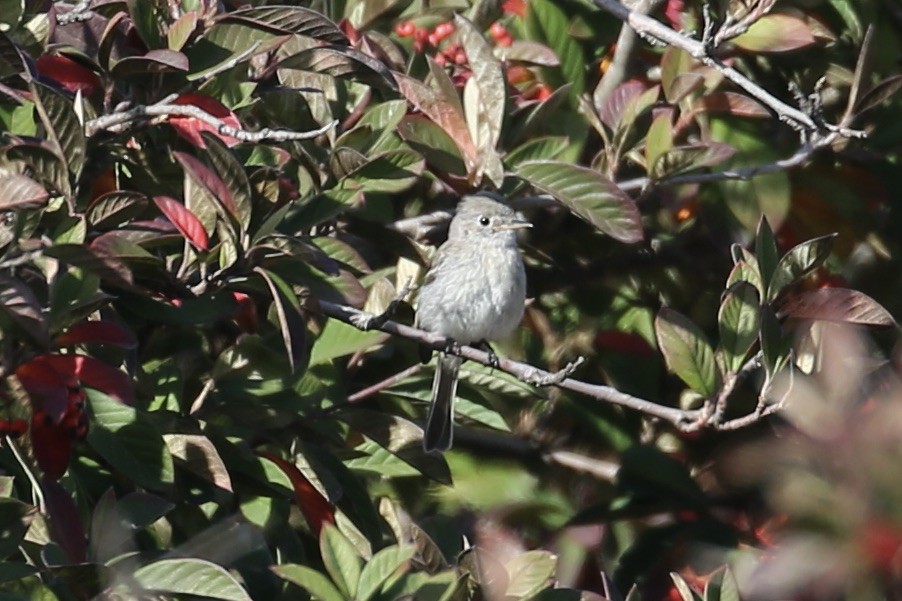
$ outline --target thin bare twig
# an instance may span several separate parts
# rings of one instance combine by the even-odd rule
[[[219,134],[247,142],[303,140],[317,137],[337,125],[337,120],[314,130],[303,132],[288,130],[276,130],[267,128],[257,131],[250,131],[234,127],[194,105],[180,105],[160,102],[150,105],[141,105],[127,110],[116,112],[93,119],[86,123],[86,134],[91,137],[101,131],[118,131],[121,127],[148,117],[164,117],[177,116],[194,118],[215,128]]]
[[[376,394],[394,385],[415,374],[424,368],[424,364],[416,363],[409,367],[385,379],[348,396],[347,403],[354,403],[359,402]]]
[[[644,39],[680,48],[702,63],[715,69],[727,79],[744,90],[754,98],[774,111],[778,118],[797,130],[818,133],[828,133],[835,132],[846,137],[865,137],[865,132],[850,129],[843,126],[828,124],[820,124],[809,114],[780,100],[736,69],[727,65],[717,57],[711,56],[705,42],[697,40],[678,32],[649,16],[628,8],[617,0],[592,0],[595,5],[628,24]]]

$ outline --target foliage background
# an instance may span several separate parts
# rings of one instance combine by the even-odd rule
[[[898,192],[900,15],[893,2],[822,0],[739,3],[640,2],[631,7],[672,29],[700,36],[709,22],[705,65],[680,48],[633,38],[612,14],[581,0],[311,2],[285,6],[192,0],[67,3],[0,1],[0,217],[0,368],[3,376],[0,463],[0,592],[9,599],[174,598],[257,599],[575,599],[896,598],[899,594],[902,488],[896,476],[901,432],[895,315],[901,314]],[[379,314],[409,279],[420,277],[457,197],[484,188],[501,190],[535,225],[523,245],[532,300],[521,330],[499,347],[504,355],[553,371],[583,356],[572,378],[613,388],[536,388],[514,378],[512,362],[495,371],[469,361],[459,393],[456,447],[444,456],[424,454],[419,442],[432,373],[419,365],[414,341],[352,326],[347,305]],[[746,74],[772,98],[803,108],[812,124],[798,130],[723,77],[730,68]],[[392,319],[411,324],[415,296],[405,296]],[[629,410],[635,399],[652,401],[661,410]]]

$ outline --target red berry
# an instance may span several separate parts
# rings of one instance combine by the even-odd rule
[[[544,101],[552,95],[552,90],[548,87],[540,83],[536,91],[535,98],[539,101]]]
[[[406,20],[399,23],[395,25],[395,33],[400,37],[404,38],[413,36],[415,31],[416,31],[416,27],[412,21]]]
[[[496,39],[497,45],[503,47],[510,47],[513,41],[512,37],[508,33],[508,35],[503,36]]]
[[[437,25],[434,30],[433,34],[434,33],[438,39],[440,41],[446,38],[454,32],[455,28],[452,22],[447,21]]]
[[[507,79],[510,84],[514,85],[526,82],[532,80],[532,72],[524,66],[516,65],[508,67],[506,75],[507,75]]]
[[[433,32],[433,33],[429,34],[428,39],[429,44],[434,47],[438,46],[441,40],[437,34]]]
[[[439,53],[434,56],[434,61],[438,66],[443,67],[447,64],[447,59],[446,57],[443,53]]]
[[[455,64],[459,65],[463,65],[467,64],[467,57],[466,53],[462,50],[458,50],[454,56],[454,60]]]
[[[500,22],[496,21],[490,26],[489,30],[490,36],[496,40],[504,37],[509,35],[504,25]]]
[[[427,42],[430,34],[428,30],[424,28],[416,28],[413,36],[415,41],[424,44]]]

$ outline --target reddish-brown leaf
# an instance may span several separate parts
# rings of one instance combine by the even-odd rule
[[[896,323],[892,316],[883,306],[867,295],[857,290],[829,287],[807,291],[790,297],[780,308],[781,314],[797,318],[879,326],[892,326]]]
[[[23,388],[27,391],[32,404],[32,411],[41,411],[55,424],[59,424],[68,407],[68,393],[66,381],[57,369],[43,356],[38,356],[19,366],[16,370],[16,375]]]
[[[206,144],[200,134],[203,130],[218,136],[227,146],[233,146],[241,142],[236,138],[221,134],[215,126],[193,117],[171,115],[167,120],[172,125],[176,132],[194,146],[201,148],[206,148]],[[173,104],[194,106],[220,120],[225,124],[240,129],[242,126],[237,116],[230,109],[214,98],[206,95],[195,93],[187,93],[181,95],[173,101]]]
[[[73,326],[55,339],[56,346],[68,346],[80,344],[108,344],[130,349],[135,347],[136,343],[132,335],[119,324],[111,321],[84,321]]]
[[[42,207],[47,201],[50,195],[43,186],[25,175],[17,174],[9,174],[0,178],[0,210],[5,211]]]
[[[734,92],[716,92],[699,98],[693,103],[692,110],[711,112],[724,112],[736,116],[754,118],[768,118],[772,115],[762,104],[746,95]]]
[[[46,479],[56,482],[66,471],[71,458],[74,442],[66,428],[61,425],[43,419],[37,414],[32,418],[31,431],[31,444],[36,463],[43,472]]]
[[[42,55],[35,62],[35,67],[40,74],[55,81],[63,88],[72,93],[80,91],[85,95],[91,95],[102,85],[97,74],[78,63],[64,56],[54,55]]]
[[[170,197],[158,196],[153,199],[160,210],[189,242],[199,250],[206,251],[209,247],[209,238],[200,220],[180,202]]]
[[[312,531],[318,536],[326,523],[335,525],[334,506],[324,497],[319,492],[295,465],[277,456],[267,452],[258,452],[259,455],[273,462],[282,470],[292,483],[296,501]]]
[[[70,493],[57,482],[53,481],[43,481],[42,486],[53,540],[61,547],[72,564],[84,563],[87,559],[87,540],[85,530],[80,511],[74,502]]]
[[[173,154],[188,175],[197,183],[207,189],[214,198],[219,201],[230,215],[239,221],[239,213],[232,194],[225,182],[212,169],[196,158],[184,152],[177,151]]]
[[[74,354],[65,355],[46,355],[45,360],[61,373],[73,376],[85,386],[101,391],[121,402],[130,405],[134,402],[134,391],[131,378],[125,373],[120,370],[92,357]]]

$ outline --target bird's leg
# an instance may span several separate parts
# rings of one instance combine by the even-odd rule
[[[498,356],[492,347],[487,340],[483,339],[476,346],[481,349],[488,353],[488,364],[491,368],[496,369],[500,369],[500,361]]]

